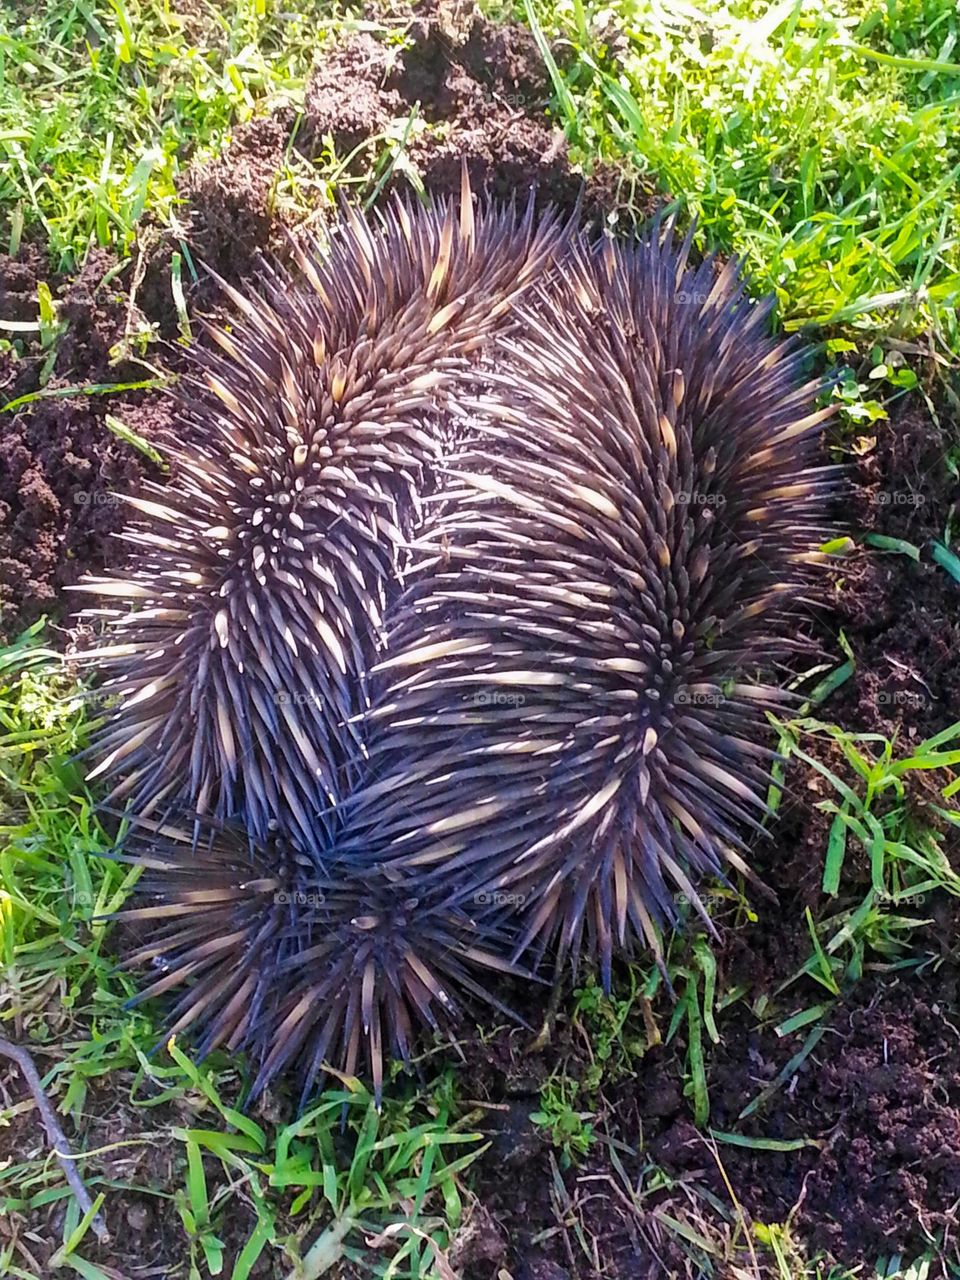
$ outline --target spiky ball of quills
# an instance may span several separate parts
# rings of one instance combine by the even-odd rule
[[[319,824],[361,777],[364,746],[358,720],[366,708],[366,671],[382,647],[385,612],[402,579],[407,543],[417,530],[450,422],[436,407],[457,369],[512,317],[512,303],[544,273],[568,235],[556,214],[534,220],[534,205],[474,208],[466,178],[459,206],[448,200],[428,210],[398,202],[373,226],[347,207],[326,253],[298,251],[299,278],[265,271],[260,296],[223,286],[237,313],[229,329],[209,327],[220,351],[199,351],[196,371],[179,403],[185,439],[174,454],[175,486],[145,485],[146,497],[128,500],[142,517],[124,536],[139,550],[127,575],[88,580],[84,588],[120,605],[108,610],[113,640],[91,656],[116,704],[98,741],[101,773],[113,780],[110,802],[125,800],[136,814],[161,816],[173,803],[219,819],[236,818],[261,840],[277,820],[310,846]]]
[[[254,1070],[248,1097],[253,1100],[279,1072],[295,1062],[302,1080],[302,1102],[329,1064],[349,1075],[365,1068],[380,1099],[386,1049],[407,1060],[419,1029],[441,1030],[458,1018],[464,997],[510,1014],[475,971],[531,976],[506,958],[510,940],[506,926],[494,922],[479,932],[467,914],[450,903],[446,891],[417,885],[398,874],[367,877],[344,865],[330,876],[301,856],[291,842],[276,834],[259,846],[235,828],[204,822],[199,840],[194,826],[137,820],[125,840],[120,859],[144,868],[137,893],[149,902],[118,914],[146,937],[124,960],[128,968],[154,967],[154,976],[135,998],[135,1003],[176,992],[167,1016],[167,1036],[192,1031],[201,1056],[219,1047],[246,1051]]]
[[[364,1058],[379,1094],[385,1050],[407,1057],[417,1029],[453,1018],[464,996],[492,1001],[495,971],[531,974],[587,951],[608,979],[613,955],[640,940],[657,950],[678,889],[697,904],[695,882],[728,866],[748,872],[744,834],[757,825],[770,766],[764,715],[780,695],[755,677],[788,647],[789,612],[804,592],[835,474],[815,464],[823,413],[812,409],[818,385],[802,382],[803,350],[767,336],[770,304],[750,304],[734,266],[687,268],[688,248],[656,230],[645,243],[620,247],[566,236],[555,216],[540,223],[490,208],[475,219],[466,187],[459,212],[394,211],[378,234],[351,216],[337,257],[302,262],[311,293],[270,292],[269,305],[231,294],[246,320],[209,372],[221,409],[204,400],[190,411],[199,449],[178,496],[140,503],[142,556],[130,583],[105,589],[148,605],[116,621],[135,639],[103,660],[127,698],[106,734],[107,766],[138,814],[171,803],[238,823],[239,834],[205,821],[172,829],[141,824],[127,855],[149,867],[147,920],[159,930],[131,960],[160,967],[144,997],[180,987],[171,1025],[251,1054],[257,1091],[296,1060],[308,1090],[328,1064],[352,1073]]]

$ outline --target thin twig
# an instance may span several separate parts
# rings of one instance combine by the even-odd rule
[[[0,1037],[0,1054],[11,1059],[19,1066],[38,1109],[51,1147],[84,1216],[92,1210],[93,1205],[85,1186],[75,1166],[68,1141],[54,1111],[44,1093],[41,1080],[31,1056],[26,1049]],[[106,1242],[110,1239],[108,1230],[101,1216],[98,1212],[92,1217],[91,1224],[99,1241]]]

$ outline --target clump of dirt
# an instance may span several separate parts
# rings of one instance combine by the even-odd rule
[[[586,183],[583,175],[571,169],[562,132],[549,126],[543,111],[549,98],[549,83],[531,33],[519,27],[496,28],[476,15],[464,30],[450,29],[437,17],[424,17],[413,27],[414,44],[402,53],[398,65],[388,77],[387,85],[396,89],[408,110],[420,103],[428,122],[443,125],[444,139],[439,145],[428,144],[422,134],[411,144],[410,155],[432,193],[456,194],[460,185],[461,165],[465,160],[474,188],[499,199],[524,198],[534,186],[540,203],[552,202],[568,210],[582,197],[585,216],[600,223],[616,211],[619,176],[611,166],[597,166]]]
[[[373,152],[390,124],[402,114],[404,101],[399,93],[386,87],[385,83],[395,50],[391,51],[367,33],[356,33],[343,40],[324,57],[312,75],[305,94],[304,122],[298,137],[299,144],[310,154],[319,155],[329,141],[338,158],[346,160],[357,150],[366,147]],[[351,92],[345,95],[343,86],[351,84]],[[359,160],[354,169],[364,169]]]
[[[104,252],[93,252],[74,279],[55,279],[44,270],[44,258],[35,246],[25,245],[15,259],[0,259],[0,277],[6,284],[0,299],[0,315],[36,320],[38,283],[46,279],[58,305],[58,319],[66,328],[57,341],[55,360],[44,387],[39,382],[49,356],[38,341],[27,342],[18,356],[6,352],[0,374],[0,407],[38,392],[43,396],[0,416],[0,643],[44,613],[58,613],[70,605],[62,591],[89,569],[100,570],[122,558],[122,545],[116,537],[127,520],[120,493],[138,493],[143,475],[156,471],[143,455],[117,437],[105,424],[109,411],[133,431],[153,441],[161,437],[169,416],[165,403],[157,396],[131,392],[122,398],[99,393],[70,395],[68,389],[144,380],[144,369],[131,359],[114,359],[116,345],[123,340],[127,318],[126,301],[116,282],[102,283],[113,261]]]
[[[286,108],[267,118],[255,120],[237,129],[227,149],[218,158],[188,167],[181,185],[190,249],[195,260],[233,282],[251,278],[261,252],[281,247],[282,225],[271,206],[275,183],[295,118],[292,110]]]
[[[24,242],[17,258],[2,256],[3,269],[0,273],[0,315],[4,320],[19,323],[35,323],[37,319],[37,281],[43,278],[44,256],[39,246]],[[15,379],[19,371],[19,365],[12,351],[8,352],[0,351],[0,393],[6,401],[17,395]]]
[[[117,491],[137,492],[141,469],[119,442],[110,439],[99,414],[85,405],[72,410],[63,401],[48,403],[0,436],[0,517],[4,526],[0,534],[0,640],[62,604],[61,590],[75,581],[83,569],[107,565],[112,559],[108,540],[122,528],[125,516],[118,508]]]
[[[501,199],[524,198],[534,188],[539,201],[571,209],[582,199],[585,215],[602,223],[617,212],[620,174],[610,165],[597,165],[587,179],[572,168],[562,133],[548,124],[545,111],[550,95],[549,81],[531,32],[516,25],[496,26],[469,10],[462,19],[439,4],[420,5],[406,35],[410,43],[399,54],[363,33],[348,38],[326,58],[313,77],[306,96],[304,125],[297,137],[298,146],[315,155],[328,138],[341,161],[360,149],[351,166],[354,173],[365,172],[385,130],[419,113],[431,128],[412,131],[405,145],[405,163],[413,166],[430,195],[458,194],[465,161],[475,191]],[[399,166],[393,185],[403,185],[403,166]],[[343,84],[351,84],[351,94],[344,95]]]
[[[852,644],[857,665],[853,679],[840,689],[830,708],[832,715],[853,730],[874,731],[915,742],[960,719],[960,669],[955,658],[960,648],[960,585],[932,558],[931,547],[942,540],[960,508],[960,483],[946,463],[950,450],[958,443],[947,426],[933,421],[927,409],[912,406],[889,424],[882,424],[853,462],[850,528],[905,542],[919,551],[919,561],[900,551],[870,551],[839,571],[833,604]]]

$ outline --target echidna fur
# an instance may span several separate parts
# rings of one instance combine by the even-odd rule
[[[676,920],[675,893],[698,905],[697,883],[731,868],[750,874],[746,836],[760,825],[771,757],[764,717],[782,695],[757,677],[790,648],[791,611],[808,588],[836,470],[817,465],[820,384],[803,380],[804,348],[769,336],[770,303],[750,303],[735,264],[687,266],[689,246],[658,229],[637,245],[592,244],[552,217],[473,206],[466,184],[458,210],[395,208],[376,229],[350,214],[326,257],[301,257],[306,293],[275,280],[262,301],[229,294],[243,318],[205,368],[215,399],[198,392],[188,411],[197,445],[183,448],[181,488],[142,499],[132,540],[143,549],[130,577],[98,588],[144,608],[111,617],[129,644],[107,648],[98,659],[123,701],[101,740],[105,771],[136,818],[124,856],[145,866],[149,905],[124,914],[156,931],[128,960],[155,969],[142,998],[177,991],[168,1026],[251,1055],[255,1093],[296,1062],[308,1091],[327,1068],[368,1071],[379,1097],[386,1052],[407,1057],[419,1028],[442,1028],[466,999],[491,1002],[496,972],[532,977],[587,953],[608,983],[613,956],[640,943],[659,953],[661,929]],[[275,551],[262,554],[264,478],[291,502],[272,504]],[[181,806],[186,822],[150,819]]]
[[[222,285],[237,314],[230,328],[208,327],[220,350],[202,351],[181,406],[184,440],[175,452],[176,486],[146,483],[144,497],[127,499],[141,517],[124,535],[138,551],[128,575],[89,579],[83,588],[109,600],[110,641],[88,657],[101,672],[101,693],[117,700],[95,745],[102,758],[94,773],[111,779],[110,803],[126,802],[135,814],[162,816],[172,804],[220,819],[236,818],[260,840],[277,820],[311,845],[318,826],[362,776],[366,672],[381,648],[387,597],[400,588],[406,553],[442,451],[448,418],[436,409],[456,370],[513,318],[512,305],[546,271],[570,234],[556,212],[534,219],[534,204],[474,207],[466,179],[459,206],[452,199],[427,210],[398,201],[377,226],[347,207],[326,253],[298,251],[299,279],[267,271],[259,298]]]

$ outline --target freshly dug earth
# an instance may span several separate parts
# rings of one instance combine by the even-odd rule
[[[43,389],[39,382],[49,356],[36,342],[20,355],[0,353],[0,407],[28,398],[27,404],[0,412],[0,644],[43,613],[62,614],[65,605],[61,590],[88,568],[98,568],[117,559],[122,545],[114,539],[126,520],[120,493],[137,493],[142,475],[152,467],[146,458],[115,435],[106,425],[108,412],[146,439],[161,440],[168,417],[162,399],[138,391],[121,398],[104,394],[62,395],[67,388],[148,381],[151,374],[129,356],[111,360],[111,351],[124,343],[127,304],[117,282],[100,284],[114,263],[104,252],[91,253],[76,278],[52,282],[64,331],[55,348],[55,359]],[[0,317],[35,321],[38,283],[50,279],[43,256],[35,245],[27,245],[15,260],[0,259]],[[30,400],[39,390],[43,398]]]
[[[960,1187],[960,1055],[956,1025],[958,908],[933,896],[916,905],[912,952],[929,954],[921,971],[895,971],[889,958],[869,954],[866,977],[839,997],[824,1033],[801,1064],[747,1119],[739,1115],[801,1048],[809,1027],[780,1037],[773,1026],[826,995],[803,977],[774,999],[764,1018],[756,1003],[792,978],[812,953],[804,910],[818,922],[854,904],[870,873],[852,857],[843,899],[826,899],[820,889],[829,817],[815,806],[829,795],[820,776],[794,763],[780,817],[754,862],[780,904],[755,899],[755,921],[721,915],[718,992],[742,986],[742,997],[719,1017],[720,1044],[705,1046],[713,1130],[791,1144],[783,1151],[715,1142],[693,1125],[691,1099],[683,1095],[685,1037],[655,1046],[654,1025],[665,1035],[673,1006],[663,997],[645,1012],[638,1002],[621,1035],[598,1087],[591,1037],[561,1012],[549,1049],[527,1054],[528,1036],[511,1030],[460,1041],[459,1093],[483,1106],[491,1147],[468,1178],[475,1200],[449,1261],[465,1279],[488,1280],[505,1271],[516,1280],[723,1274],[729,1264],[752,1265],[741,1220],[783,1225],[790,1246],[852,1266],[924,1248],[931,1236],[955,1240]],[[0,630],[9,638],[42,612],[64,617],[64,586],[122,558],[123,493],[162,472],[110,429],[116,419],[160,449],[175,424],[162,389],[64,394],[66,388],[147,381],[158,363],[175,372],[182,357],[168,269],[175,246],[147,227],[141,257],[123,266],[94,252],[73,279],[52,279],[39,246],[26,244],[15,261],[0,260],[0,316],[33,319],[38,280],[49,282],[65,323],[52,366],[39,342],[0,357],[0,406],[41,390],[44,396],[0,415]],[[938,424],[910,399],[906,410],[855,444],[837,432],[836,449],[853,460],[849,527],[906,539],[923,550],[919,564],[905,555],[857,552],[840,562],[808,628],[835,662],[843,661],[833,638],[840,624],[856,656],[855,672],[820,710],[824,719],[912,744],[960,719],[958,587],[928,552],[956,513],[958,489],[944,460],[956,439],[948,413]],[[434,14],[418,18],[411,47],[397,56],[366,35],[355,36],[328,56],[312,82],[294,146],[302,156],[344,159],[360,147],[347,175],[368,170],[367,141],[418,109],[441,132],[412,131],[406,155],[431,192],[458,190],[462,154],[478,190],[506,196],[536,185],[541,196],[572,209],[583,185],[540,113],[549,91],[530,34],[470,17],[458,27]],[[294,123],[282,113],[240,129],[220,160],[185,172],[182,189],[191,253],[233,282],[248,280],[260,251],[286,253],[276,183]],[[112,1193],[108,1202],[129,1274],[185,1275],[184,1236],[172,1201]],[[582,1083],[575,1109],[591,1112],[596,1138],[578,1165],[563,1169],[543,1130],[532,1122],[545,1081],[559,1070]],[[90,1087],[81,1144],[91,1150],[144,1127],[144,1116],[119,1104],[120,1076]],[[86,1176],[135,1177],[163,1192],[183,1183],[167,1146],[142,1148],[139,1167],[116,1170],[101,1157],[85,1162]],[[585,186],[585,213],[596,218],[619,208],[615,176],[601,171]],[[39,1146],[40,1136],[31,1112],[0,1133],[0,1159]],[[59,1239],[62,1204],[39,1210],[31,1224],[41,1240]],[[217,306],[215,285],[202,276],[187,295],[193,316]],[[238,1208],[226,1239],[229,1260],[254,1226]],[[671,1220],[711,1242],[712,1261],[680,1238]],[[169,345],[141,352],[136,335],[151,324]],[[151,1126],[183,1122],[168,1107],[149,1111]],[[922,778],[909,784],[918,810],[929,805]],[[264,1262],[257,1275],[284,1275],[280,1262]],[[843,761],[824,747],[823,758],[842,773]],[[20,1097],[22,1083],[10,1075],[7,1094]],[[960,869],[960,848],[947,853]]]

